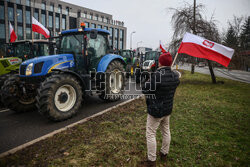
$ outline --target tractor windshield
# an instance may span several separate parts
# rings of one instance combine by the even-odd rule
[[[153,60],[153,54],[151,52],[147,52],[145,55],[145,60]]]
[[[15,44],[17,45],[13,46],[14,54],[15,57],[18,57],[24,59],[25,59],[26,56],[27,58],[30,53],[30,49],[29,44],[23,43],[18,43],[20,44]]]
[[[33,57],[44,56],[50,55],[49,54],[49,44],[47,43],[34,43],[33,46]]]
[[[78,54],[82,52],[81,45],[83,37],[82,35],[66,35],[62,37],[61,44],[59,49],[59,53],[65,53],[63,54],[68,53],[76,53]]]
[[[126,58],[130,58],[131,57],[131,53],[130,50],[124,50],[121,52],[121,56]]]
[[[61,44],[59,50],[60,53],[69,53],[82,54],[83,49],[81,44],[83,39],[83,35],[81,34],[77,34],[79,35],[66,35],[62,37]],[[100,34],[97,34],[97,38],[95,39],[91,39],[89,34],[87,34],[88,42],[87,46],[88,54],[94,57],[100,57],[104,56],[107,52],[108,47],[104,36]]]
[[[158,58],[158,53],[156,52],[147,52],[145,56],[145,60],[154,60]]]

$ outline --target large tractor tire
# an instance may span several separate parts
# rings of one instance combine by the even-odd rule
[[[125,71],[123,65],[120,61],[115,60],[110,63],[107,69],[105,75],[106,73],[105,89],[99,97],[104,100],[107,101],[116,101],[120,99],[120,94],[121,96],[124,92],[125,82]]]
[[[4,83],[7,79],[9,76],[8,74],[3,74],[5,75],[1,75],[0,78],[0,108],[3,108],[4,107],[3,103],[1,99],[2,96],[1,89],[4,84]]]
[[[10,109],[18,113],[23,112],[27,112],[36,110],[36,107],[35,102],[36,104],[35,95],[37,93],[33,93],[33,95],[24,94],[23,91],[24,90],[20,87],[19,80],[19,76],[16,74],[12,74],[14,75],[9,76],[4,83],[1,90],[2,96],[1,98],[3,103],[4,103],[5,107]]]
[[[37,103],[38,111],[49,119],[55,121],[62,121],[70,118],[76,114],[81,105],[82,99],[82,88],[79,83],[77,79],[73,76],[69,74],[54,74],[49,77],[43,82],[41,84],[39,90],[38,88]]]

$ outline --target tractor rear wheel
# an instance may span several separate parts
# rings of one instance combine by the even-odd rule
[[[39,89],[38,90],[38,94],[36,98],[37,100],[37,106],[40,113],[45,116],[49,119],[55,121],[61,121],[70,118],[77,113],[77,112],[81,105],[82,97],[82,89],[79,82],[78,82],[76,78],[68,74],[54,74],[49,77],[43,82],[41,84]]]
[[[112,61],[109,65],[106,71],[106,78],[105,85],[105,89],[99,97],[104,100],[109,101],[116,101],[120,99],[120,95],[122,95],[124,91],[125,83],[125,76],[124,74],[125,72],[123,64],[119,61]]]
[[[2,101],[6,107],[16,112],[25,112],[32,111],[36,110],[35,102],[36,103],[35,97],[35,93],[29,94],[27,94],[23,93],[23,91],[21,87],[19,87],[19,76],[16,74],[13,75],[9,76],[5,82],[4,83],[1,90],[3,94],[1,98],[2,98]]]

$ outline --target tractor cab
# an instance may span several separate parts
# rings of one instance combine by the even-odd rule
[[[34,41],[29,40],[27,41],[20,41],[12,43],[10,43],[8,47],[6,56],[9,57],[17,57],[23,60],[24,61],[32,58],[41,56],[45,56],[49,55],[50,52],[49,47],[49,41],[45,40],[32,40]]]
[[[76,29],[68,30],[61,32],[59,45],[57,49],[59,54],[72,54],[74,57],[75,61],[75,66],[77,71],[80,72],[88,73],[89,71],[93,71],[98,65],[102,57],[109,53],[110,48],[109,47],[108,37],[109,33],[107,30],[97,29],[84,28],[84,30],[80,28],[81,29]]]
[[[28,40],[24,40],[26,41],[19,41],[12,43],[6,44],[4,45],[4,49],[5,53],[2,52],[0,59],[0,76],[5,74],[14,73],[18,73],[19,67],[22,61],[23,61],[37,57],[48,55],[49,55],[50,50],[49,49],[50,42],[46,40],[32,40],[34,41]]]

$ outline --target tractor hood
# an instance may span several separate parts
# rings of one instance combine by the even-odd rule
[[[47,62],[47,61],[51,62],[55,62],[55,63],[59,61],[65,60],[67,61],[69,59],[73,59],[73,55],[71,54],[59,54],[57,55],[52,55],[46,56],[42,56],[27,60],[22,63],[22,65],[29,65],[27,64],[34,63],[34,64],[44,61],[42,62]]]
[[[23,77],[28,77],[41,76],[46,75],[51,72],[52,69],[65,69],[70,68],[75,66],[74,63],[74,56],[71,54],[57,54],[59,55],[55,55],[43,56],[31,59],[23,62],[20,67],[20,76]],[[27,74],[27,70],[31,70],[32,68],[32,71],[28,73]]]

